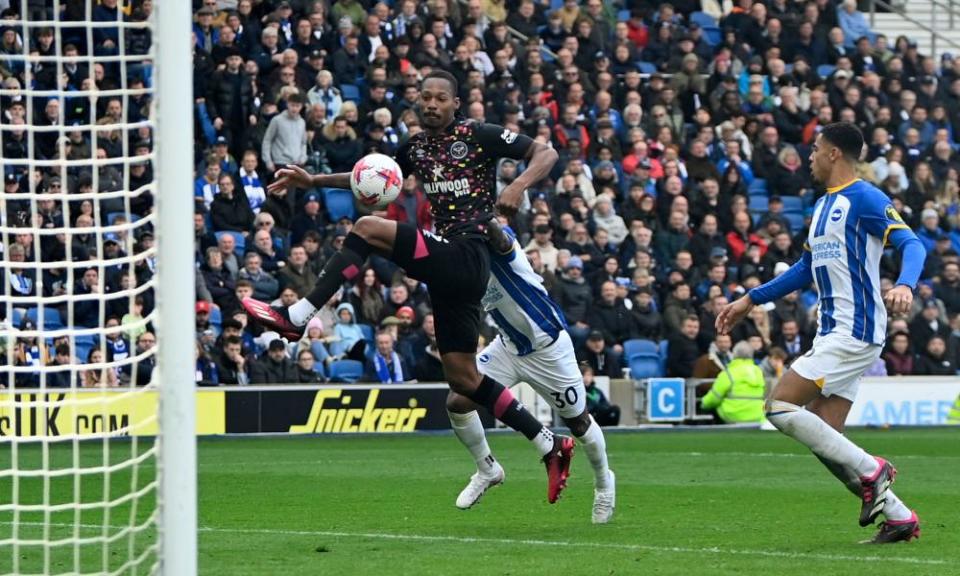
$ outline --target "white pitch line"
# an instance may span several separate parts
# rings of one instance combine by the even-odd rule
[[[210,527],[200,527],[198,531],[204,533],[248,534],[348,538],[360,538],[430,542],[447,542],[554,547],[569,547],[653,552],[660,553],[705,554],[782,558],[799,560],[850,561],[862,562],[866,561],[889,562],[918,565],[945,565],[951,561],[910,557],[866,555],[849,555],[723,548],[717,547],[700,547],[664,546],[637,544],[572,541],[445,536],[367,532],[319,531],[274,529]],[[74,524],[62,523],[20,522],[19,526],[45,526],[65,528],[74,528]],[[80,524],[81,529],[103,530],[104,526],[99,524]],[[123,529],[127,526],[108,526],[111,529]],[[0,525],[12,525],[12,522],[0,522]]]
[[[201,532],[304,536],[322,536],[342,538],[368,538],[372,539],[492,544],[558,547],[570,547],[640,551],[663,553],[706,554],[750,556],[794,559],[800,560],[851,561],[861,562],[866,561],[891,562],[920,565],[941,565],[948,564],[948,560],[906,557],[866,555],[862,556],[740,549],[713,547],[695,548],[691,547],[571,541],[444,536],[404,534],[329,531],[254,529],[202,527]]]

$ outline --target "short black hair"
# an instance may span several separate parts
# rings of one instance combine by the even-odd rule
[[[844,156],[855,161],[860,159],[864,143],[864,139],[861,131],[857,126],[849,122],[838,122],[829,124],[822,129],[821,133],[823,138],[841,150]]]
[[[444,70],[434,70],[425,76],[424,81],[425,82],[430,79],[435,78],[441,79],[447,81],[450,86],[452,95],[455,97],[459,97],[459,84],[456,78],[450,73]]]

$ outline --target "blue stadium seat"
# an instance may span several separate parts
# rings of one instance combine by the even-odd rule
[[[710,27],[717,27],[717,20],[711,15],[701,11],[695,11],[690,14],[689,22],[698,24],[701,28]]]
[[[353,360],[340,360],[332,363],[329,367],[329,377],[331,381],[350,383],[355,383],[363,376],[363,363]]]
[[[643,74],[653,74],[658,71],[656,65],[652,63],[643,61],[638,61],[635,63],[639,71]]]
[[[723,41],[723,35],[721,29],[716,26],[703,26],[702,29],[704,39],[709,46],[717,46]]]
[[[331,221],[335,222],[345,216],[352,220],[356,220],[356,210],[353,193],[349,190],[330,188],[325,188],[322,191],[327,212],[330,217]]]
[[[632,339],[622,342],[624,359],[629,360],[638,356],[657,355],[658,353],[657,343],[649,340],[641,339]]]
[[[215,306],[211,306],[210,313],[208,319],[211,325],[214,326],[218,335],[222,330],[222,312],[219,307]]]
[[[10,316],[10,325],[19,329],[23,319],[23,314],[19,308],[8,309]]]
[[[326,379],[326,374],[323,361],[316,361],[313,368],[316,373],[322,377]]]
[[[631,14],[630,10],[624,9],[618,11],[617,16],[617,20],[622,22],[629,21]]]
[[[805,221],[802,213],[789,212],[785,212],[783,216],[789,224],[792,232],[796,233],[805,229]]]
[[[784,213],[797,213],[802,215],[804,210],[803,199],[798,196],[783,196],[781,199],[783,203]]]
[[[340,86],[341,96],[343,101],[351,101],[357,103],[359,103],[361,99],[360,89],[356,85],[350,84],[341,84]]]
[[[233,236],[235,243],[235,254],[242,255],[245,251],[245,245],[246,239],[240,232],[232,231],[220,231],[215,233],[218,242],[223,236],[228,235]]]
[[[766,196],[755,195],[751,195],[749,198],[749,203],[748,207],[751,212],[762,212],[767,210],[769,201]]]
[[[48,330],[52,330],[62,328],[64,325],[59,310],[49,307],[45,307],[43,313],[43,329]],[[39,326],[38,318],[39,312],[37,307],[27,309],[26,317],[31,320],[34,324]]]
[[[818,75],[824,78],[828,77],[833,74],[836,68],[834,65],[824,64],[819,66],[818,66],[816,70]]]
[[[767,195],[768,191],[767,182],[765,179],[758,178],[752,181],[748,187],[748,195]]]
[[[83,335],[81,336],[75,336],[74,340],[75,344],[74,355],[78,360],[85,363],[91,350],[97,346],[95,337],[91,335]]]
[[[666,370],[667,360],[669,349],[669,342],[666,338],[660,341],[659,349],[660,367],[661,374],[666,375]]]
[[[374,337],[375,335],[374,329],[371,325],[363,323],[358,323],[364,338],[368,343],[368,345],[373,345],[375,341]]]
[[[662,376],[661,366],[658,357],[643,356],[631,360],[628,365],[630,369],[630,377],[637,380]]]

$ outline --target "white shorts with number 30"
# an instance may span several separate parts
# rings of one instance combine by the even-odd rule
[[[527,382],[562,418],[574,418],[584,412],[586,403],[585,390],[569,334],[563,331],[552,345],[524,356],[517,356],[506,348],[499,337],[494,339],[477,357],[478,370],[483,374],[489,376],[505,386],[512,387],[521,382]]]

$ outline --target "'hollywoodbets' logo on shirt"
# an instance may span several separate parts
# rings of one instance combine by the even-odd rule
[[[424,183],[424,190],[428,195],[443,194],[453,194],[456,198],[470,193],[470,185],[467,178],[459,178],[451,181],[447,180]]]

